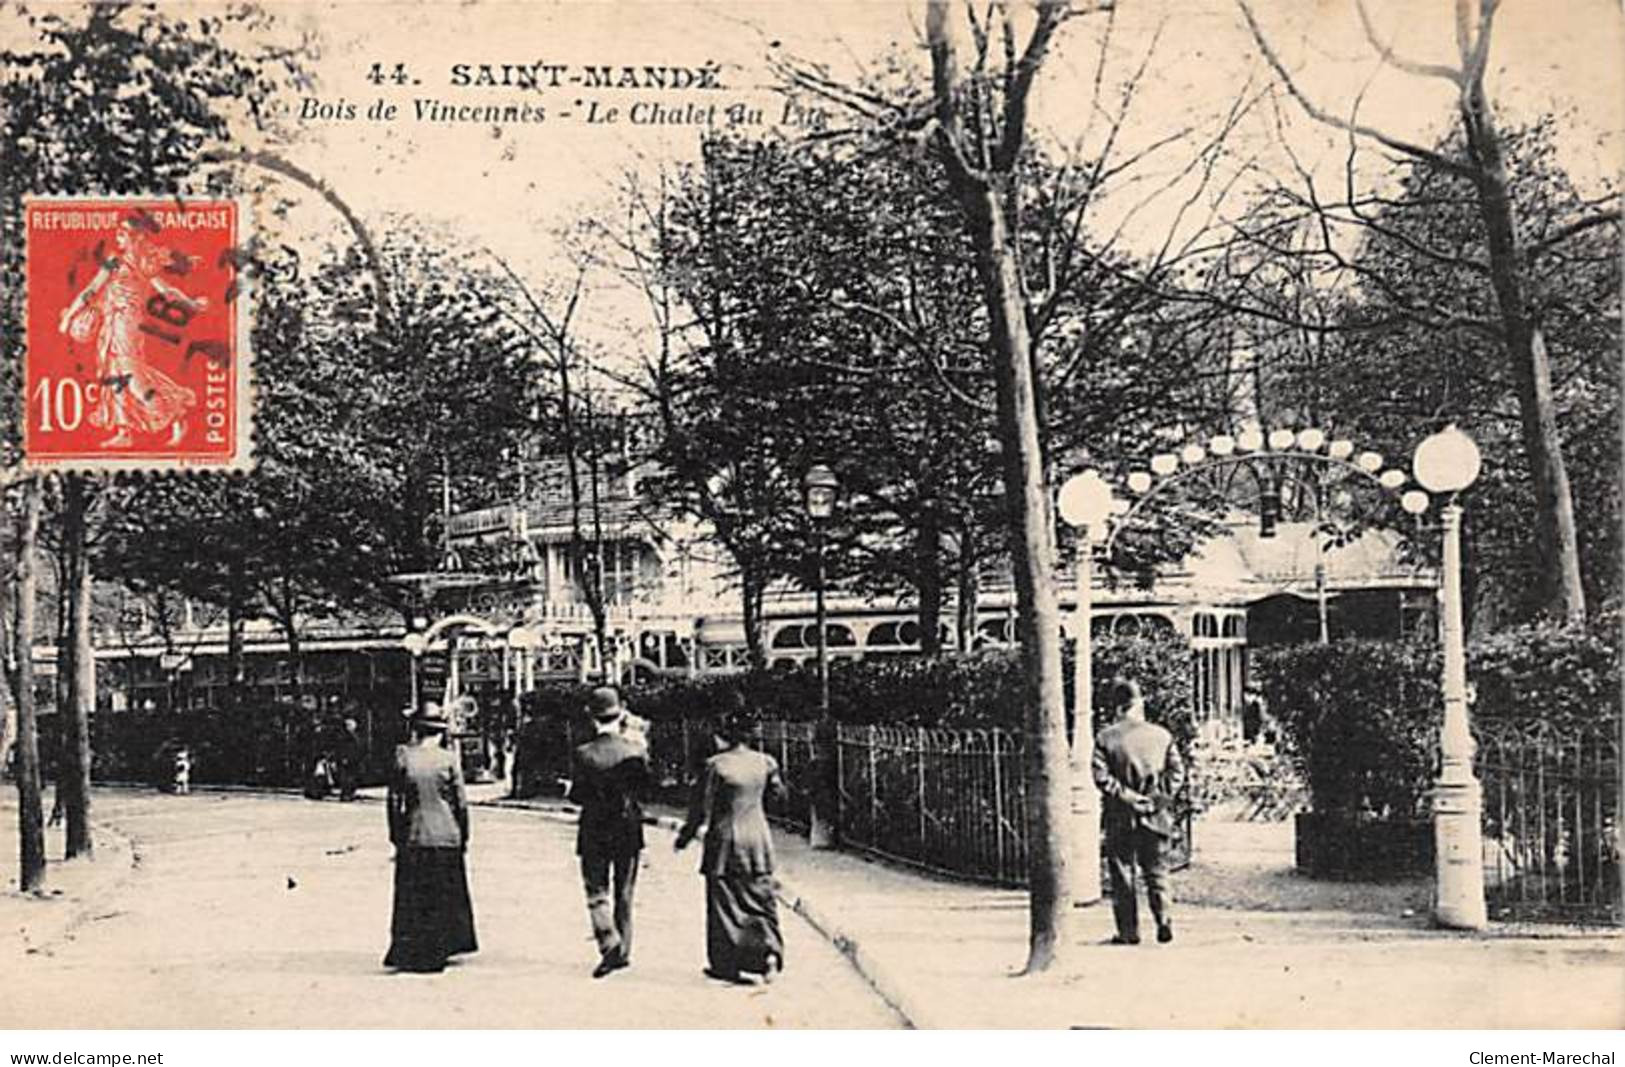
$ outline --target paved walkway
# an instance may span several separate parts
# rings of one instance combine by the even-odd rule
[[[37,979],[48,1003],[84,1001],[81,986],[107,995],[54,1020],[67,1026],[127,1024],[167,998],[166,1013],[137,1025],[194,1025],[203,1010],[218,1025],[414,1026],[880,1026],[896,1022],[834,953],[837,946],[878,993],[921,1027],[1617,1028],[1625,1024],[1625,940],[1616,932],[1498,927],[1484,937],[1436,931],[1426,925],[1425,885],[1356,886],[1307,883],[1285,870],[1279,835],[1255,829],[1206,836],[1210,857],[1183,877],[1199,901],[1178,907],[1174,944],[1112,947],[1109,903],[1077,910],[1063,963],[1046,976],[1015,978],[1026,957],[1026,895],[941,880],[847,854],[812,851],[794,834],[777,839],[785,899],[825,936],[821,939],[786,916],[792,966],[783,983],[765,992],[714,988],[699,978],[700,888],[689,854],[674,856],[654,829],[639,895],[641,928],[670,943],[626,975],[596,984],[581,975],[591,956],[568,847],[567,811],[556,800],[521,804],[541,811],[483,810],[477,815],[473,875],[484,951],[468,966],[430,980],[421,999],[412,978],[385,979],[375,967],[388,901],[377,806],[217,795],[188,801],[150,796],[102,804],[102,812],[129,829],[143,858],[141,878],[120,890],[120,907],[71,935],[70,947],[48,949],[73,969],[46,968]],[[498,786],[473,789],[482,808],[509,808]],[[187,930],[163,932],[148,916],[188,915]],[[218,804],[224,822],[179,813]],[[297,894],[280,883],[284,869],[298,876]],[[629,1000],[599,994],[611,981]]]
[[[1530,1028],[1617,1027],[1625,1023],[1625,940],[1617,936],[1473,937],[1428,929],[1424,918],[1344,911],[1263,911],[1194,906],[1178,908],[1174,944],[1124,947],[1105,944],[1113,930],[1109,902],[1077,910],[1066,959],[1053,973],[1037,978],[1010,977],[1024,964],[1028,922],[1026,894],[934,880],[843,854],[809,851],[801,838],[781,837],[782,869],[792,892],[809,902],[817,922],[852,945],[864,969],[918,1027],[1346,1028]]]
[[[63,862],[64,834],[62,826],[46,828],[47,871],[45,885],[39,894],[18,894],[20,872],[15,790],[7,783],[5,800],[0,801],[0,864],[5,864],[4,895],[0,897],[0,953],[29,956],[63,939],[102,908],[109,907],[119,890],[134,876],[138,860],[127,837],[106,824],[96,826],[94,855]],[[47,811],[51,799],[47,792]]]
[[[597,982],[588,976],[595,958],[568,824],[526,811],[477,811],[468,863],[481,950],[440,975],[396,975],[381,967],[389,923],[390,854],[379,804],[314,803],[295,797],[200,792],[188,797],[105,790],[97,796],[98,817],[129,834],[142,859],[110,896],[55,899],[78,918],[49,934],[30,921],[33,952],[8,965],[7,977],[25,996],[0,998],[0,1027],[57,1028],[880,1028],[902,1022],[833,948],[794,915],[785,924],[788,970],[772,987],[736,987],[704,977],[703,888],[694,851],[675,855],[656,832],[639,877],[637,950],[632,968]],[[37,916],[42,903],[12,895],[0,899],[0,917]],[[15,805],[0,804],[0,818],[15,826]],[[96,861],[97,869],[117,870],[110,854]],[[15,856],[14,830],[0,845]]]
[[[1313,882],[1291,873],[1291,830],[1283,824],[1214,824],[1200,830],[1199,863],[1175,880],[1189,884],[1199,902],[1178,906],[1174,944],[1127,947],[1106,945],[1113,931],[1109,901],[1076,910],[1066,958],[1050,974],[1014,978],[1025,962],[1029,911],[1024,892],[965,885],[839,852],[811,851],[802,837],[781,833],[776,840],[786,899],[822,930],[917,1027],[976,1028],[1103,1026],[1143,1028],[1529,1028],[1618,1027],[1625,1023],[1625,939],[1616,931],[1497,927],[1484,937],[1434,930],[1428,925],[1428,883],[1365,884]]]

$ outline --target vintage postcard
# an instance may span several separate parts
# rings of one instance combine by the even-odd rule
[[[1572,1040],[1477,1038],[1471,1063],[1613,1063],[1625,1010],[1620,848],[1621,196],[1625,18],[1610,0],[1014,0],[0,3],[1,689],[0,920],[17,995],[0,1001],[6,1051],[31,1052],[29,1029],[737,1029],[1566,1030]]]
[[[24,451],[28,466],[61,469],[182,469],[194,466],[245,470],[251,449],[249,315],[237,266],[246,241],[243,208],[234,201],[59,197],[23,200],[26,229],[25,286],[29,316],[25,389]]]

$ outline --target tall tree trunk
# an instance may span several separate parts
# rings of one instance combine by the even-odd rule
[[[742,601],[742,621],[746,642],[748,663],[752,669],[760,669],[766,666],[762,612],[764,584],[752,567],[742,567],[740,586]]]
[[[291,692],[296,702],[303,696],[304,675],[302,651],[292,590],[288,588],[285,580],[284,585],[285,596],[277,610],[278,618],[282,625],[288,649],[291,675]]]
[[[612,651],[607,622],[608,597],[605,581],[604,534],[600,479],[601,467],[597,433],[589,394],[586,413],[588,442],[591,450],[589,457],[589,479],[593,534],[593,578],[588,597],[599,654],[601,678],[606,682],[613,683],[617,680],[612,675]]]
[[[73,673],[72,650],[69,640],[69,628],[71,573],[70,548],[65,537],[57,552],[53,553],[55,606],[55,626],[53,644],[57,657],[53,688],[55,695],[53,711],[58,712],[67,707],[70,679]],[[62,729],[62,718],[55,718],[59,743]],[[54,765],[41,771],[48,776],[54,774],[59,768]],[[59,751],[60,744],[52,747]]]
[[[1070,863],[1070,773],[1064,711],[1059,609],[1054,586],[1056,554],[1038,413],[1038,401],[1024,301],[1015,252],[1003,210],[1004,195],[997,182],[961,183],[957,191],[976,248],[978,273],[990,317],[1006,497],[1018,610],[1018,635],[1026,683],[1028,780],[1030,915],[1028,973],[1049,969],[1066,937],[1073,893]]]
[[[956,618],[958,649],[962,654],[973,649],[976,634],[979,593],[979,557],[976,546],[972,520],[966,517],[961,524],[957,580],[956,607]]]
[[[1478,206],[1486,231],[1492,283],[1503,323],[1503,332],[1519,405],[1523,445],[1529,462],[1536,501],[1536,534],[1533,545],[1540,574],[1539,605],[1545,613],[1572,622],[1585,622],[1586,611],[1571,490],[1562,451],[1552,390],[1551,367],[1542,332],[1531,319],[1502,143],[1486,100],[1481,76],[1462,97],[1462,114],[1469,147],[1474,158]]]
[[[10,767],[11,752],[16,740],[17,726],[15,694],[17,690],[15,634],[12,628],[16,588],[14,576],[12,581],[0,583],[0,769]]]
[[[90,781],[91,759],[90,717],[94,709],[94,655],[91,631],[91,605],[93,578],[87,550],[87,513],[90,495],[82,475],[68,475],[65,481],[63,541],[67,565],[68,641],[66,700],[60,710],[62,743],[59,755],[57,789],[63,798],[66,833],[65,857],[70,859],[93,852],[90,824]]]
[[[922,655],[933,658],[939,657],[943,649],[941,622],[944,593],[940,516],[934,507],[928,506],[921,511],[916,535],[915,550],[915,569],[918,596],[917,615]]]
[[[46,871],[40,765],[34,687],[33,650],[37,604],[37,556],[42,489],[37,475],[25,481],[23,510],[19,530],[15,635],[17,654],[17,702],[16,779],[19,798],[20,888],[25,892],[37,891],[44,886]]]
[[[227,668],[228,702],[233,711],[242,707],[244,695],[243,691],[246,678],[244,648],[244,636],[246,596],[246,585],[243,560],[234,554],[228,562],[227,588]]]

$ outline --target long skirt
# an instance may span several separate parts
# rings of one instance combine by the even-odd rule
[[[774,877],[770,874],[758,875],[706,875],[707,926],[707,953],[710,970],[720,975],[733,976],[743,973],[763,974],[768,970],[768,957],[776,954],[781,968],[784,960],[784,946],[778,918]]]
[[[463,853],[460,849],[404,847],[397,850],[394,880],[394,898],[390,946],[383,965],[409,971],[433,971],[442,969],[450,956],[478,951]]]

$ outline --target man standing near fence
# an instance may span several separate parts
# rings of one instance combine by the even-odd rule
[[[601,958],[592,975],[598,979],[629,965],[632,945],[634,889],[641,851],[644,846],[641,800],[649,775],[647,744],[639,733],[625,730],[626,711],[615,688],[606,686],[592,690],[588,706],[596,736],[574,750],[568,799],[581,806],[577,846],[588,910]]]
[[[1170,732],[1146,721],[1143,694],[1135,681],[1118,681],[1114,687],[1114,706],[1120,709],[1120,719],[1097,735],[1092,762],[1093,779],[1105,799],[1108,866],[1116,930],[1112,944],[1137,944],[1139,940],[1135,867],[1143,873],[1159,944],[1172,941],[1171,899],[1166,852],[1169,841],[1176,833],[1175,799],[1184,781],[1185,767]]]

